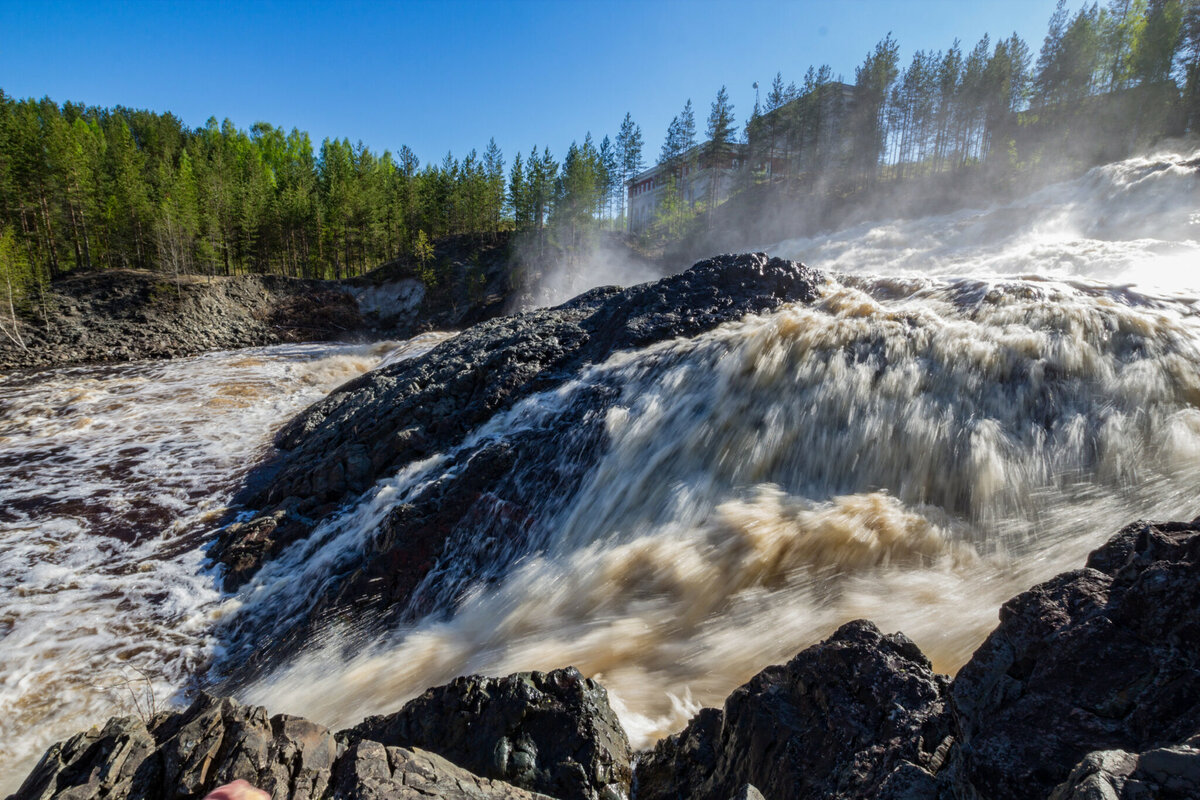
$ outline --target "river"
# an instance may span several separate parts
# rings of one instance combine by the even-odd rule
[[[636,747],[679,728],[700,705],[714,705],[765,665],[786,660],[845,621],[863,616],[913,637],[943,672],[957,669],[986,635],[1005,599],[1061,571],[1078,567],[1087,552],[1135,518],[1190,519],[1199,513],[1200,453],[1200,181],[1193,152],[1129,159],[998,207],[856,227],[836,234],[772,244],[771,253],[804,261],[831,275],[818,300],[732,323],[700,336],[621,353],[484,424],[472,437],[502,437],[521,427],[549,422],[574,393],[601,382],[621,392],[603,420],[607,444],[578,489],[540,523],[545,536],[527,557],[461,594],[452,610],[363,641],[351,622],[240,690],[242,699],[339,727],[396,708],[424,688],[467,672],[498,673],[573,665],[604,682]],[[438,454],[388,477],[231,596],[220,595],[202,554],[247,469],[267,452],[273,429],[334,386],[382,361],[424,353],[437,336],[404,343],[285,346],[172,361],[22,374],[0,379],[0,588],[0,775],[25,770],[48,743],[111,714],[170,701],[212,658],[219,624],[239,614],[281,615],[343,550],[363,543],[388,509],[446,469],[451,454]],[[454,580],[452,564],[429,580]]]

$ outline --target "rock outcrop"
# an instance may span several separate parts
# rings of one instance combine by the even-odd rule
[[[432,750],[475,773],[567,800],[614,800],[628,794],[631,777],[631,754],[626,736],[607,700],[606,690],[571,667],[547,673],[522,673],[499,679],[461,677],[447,685],[429,690],[392,715],[369,718],[346,733],[352,739],[368,739],[388,745]]]
[[[268,717],[266,710],[203,694],[184,712],[158,715],[148,723],[132,717],[112,719],[102,730],[92,729],[51,747],[11,800],[110,798],[114,800],[162,800],[200,797],[218,786],[240,778],[269,792],[276,800],[444,798],[448,800],[529,800],[547,797],[529,789],[547,789],[563,800],[614,800],[628,794],[631,771],[629,745],[607,701],[606,691],[571,668],[548,673],[521,673],[503,679],[461,678],[447,686],[432,689],[392,716],[371,718],[354,728],[337,734],[301,718],[284,715]]]
[[[1166,754],[1200,735],[1200,527],[1197,523],[1134,523],[1090,555],[1084,569],[1065,573],[1010,600],[1000,611],[1001,623],[955,677],[951,696],[959,729],[948,776],[964,797],[1045,798],[1075,771],[1077,784],[1086,782],[1089,774],[1125,770],[1123,757],[1090,755],[1097,751],[1126,751],[1136,763],[1169,761],[1177,757]]]
[[[912,641],[900,634],[884,635],[868,621],[846,623],[826,641],[802,652],[786,665],[769,667],[728,697],[722,710],[705,709],[681,732],[659,742],[637,765],[635,782],[637,800],[672,800],[681,796],[698,800],[728,800],[750,783],[765,798],[818,798],[837,797],[890,798],[932,796],[937,792],[935,776],[951,740],[952,721],[947,709],[948,679],[933,672],[929,662]]]
[[[191,355],[212,350],[243,348],[289,342],[339,339],[363,328],[365,323],[352,296],[335,283],[268,276],[213,277],[183,276],[179,278],[136,270],[116,270],[67,277],[53,284],[48,291],[44,316],[41,311],[21,324],[23,347],[9,337],[0,337],[0,370],[95,362],[115,362]]]
[[[220,785],[241,778],[277,796],[305,800],[324,797],[341,749],[333,733],[304,719],[282,715],[269,718],[264,708],[244,706],[234,701],[202,695],[186,710],[175,714],[159,714],[147,723],[133,717],[113,719],[101,730],[92,729],[51,747],[12,800],[48,800],[52,798],[135,798],[147,800],[200,797]]]
[[[256,517],[223,530],[208,555],[226,568],[225,587],[233,590],[311,531],[323,518],[382,478],[432,455],[442,455],[441,475],[389,511],[352,558],[344,559],[303,604],[292,631],[280,631],[275,622],[242,615],[228,633],[234,660],[277,658],[278,653],[236,643],[262,641],[255,626],[269,624],[276,649],[285,656],[318,626],[348,609],[388,625],[452,607],[463,588],[483,575],[499,576],[546,532],[539,526],[569,502],[593,463],[606,451],[605,411],[620,397],[619,388],[598,379],[573,390],[546,422],[466,441],[469,434],[524,399],[562,386],[614,353],[678,337],[695,336],[727,322],[789,302],[814,300],[824,278],[801,264],[754,254],[711,258],[678,275],[626,289],[597,288],[559,307],[500,318],[476,325],[419,358],[380,368],[339,388],[290,422],[276,438],[283,455],[254,478],[245,505],[260,510]],[[440,574],[437,586],[421,586],[437,563],[454,565],[453,575]]]

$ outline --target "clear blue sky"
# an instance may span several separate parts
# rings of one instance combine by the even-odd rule
[[[245,129],[258,120],[309,131],[317,145],[326,135],[361,140],[376,151],[410,145],[423,162],[484,147],[493,135],[509,161],[516,150],[547,143],[560,158],[571,140],[614,134],[626,110],[643,127],[648,162],[656,156],[668,122],[690,96],[702,131],[712,97],[723,83],[729,88],[739,126],[753,107],[756,79],[764,91],[777,71],[799,83],[808,65],[826,63],[853,82],[854,67],[889,30],[899,41],[904,62],[918,49],[944,49],[958,36],[967,50],[985,33],[1006,37],[1016,30],[1037,54],[1056,0],[821,0],[817,2],[641,2],[525,1],[346,3],[83,2],[41,3],[29,0],[0,0],[0,86],[7,94],[171,111],[193,128],[213,115]]]

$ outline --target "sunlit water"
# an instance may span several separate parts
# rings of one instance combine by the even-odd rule
[[[701,336],[614,356],[553,391],[534,396],[476,430],[463,446],[549,423],[591,384],[617,386],[622,397],[603,417],[608,444],[577,493],[538,519],[536,548],[516,565],[469,591],[453,610],[365,642],[355,629],[330,630],[297,659],[245,687],[242,698],[337,726],[395,708],[423,689],[469,671],[495,674],[573,664],[606,683],[636,746],[680,727],[699,705],[714,705],[766,664],[782,662],[849,619],[864,617],[913,637],[944,672],[957,669],[993,626],[1003,600],[1081,561],[1120,526],[1139,517],[1190,519],[1200,511],[1200,325],[1193,298],[1200,289],[1200,182],[1190,153],[1124,161],[1004,207],[859,228],[770,248],[831,273],[818,301],[743,320]],[[93,411],[68,398],[94,373],[62,373],[2,388],[9,407],[42,405],[46,422],[11,428],[4,455],[88,442],[81,468],[58,476],[35,460],[4,462],[11,473],[40,469],[10,492],[64,492],[62,509],[5,519],[3,580],[19,581],[0,617],[6,728],[20,746],[2,757],[23,758],[51,739],[111,711],[111,700],[80,677],[128,662],[151,673],[166,694],[207,657],[212,625],[245,613],[284,619],[354,549],[365,547],[384,515],[454,463],[453,452],[406,465],[268,566],[235,597],[217,598],[196,550],[237,476],[287,415],[366,362],[308,389],[293,376],[323,363],[314,350],[212,356],[224,377],[204,379],[207,359],[137,367],[143,400]],[[261,360],[244,373],[249,395],[219,390],[240,358]],[[96,523],[85,509],[111,484],[115,494]],[[455,564],[440,564],[428,582],[456,579]],[[103,385],[124,381],[119,370],[94,372]],[[190,425],[200,426],[182,447],[176,438]]]
[[[276,427],[339,384],[389,359],[425,351],[437,338],[424,337],[409,343],[386,342],[374,345],[289,345],[210,354],[194,358],[14,374],[0,377],[0,711],[0,790],[11,790],[47,744],[116,713],[137,713],[153,704],[161,708],[210,653],[212,620],[220,599],[212,575],[202,570],[202,551],[245,471],[265,452]]]

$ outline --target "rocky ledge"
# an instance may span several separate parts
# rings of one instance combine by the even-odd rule
[[[98,362],[114,362],[193,355],[204,351],[250,347],[295,341],[329,340],[344,337],[365,326],[354,297],[332,283],[267,276],[207,277],[185,276],[178,278],[137,270],[114,270],[68,277],[50,286],[44,316],[41,307],[21,323],[21,345],[10,336],[0,337],[0,370]]]
[[[276,798],[531,798],[754,800],[837,798],[972,800],[1181,800],[1200,796],[1200,525],[1193,523],[1134,523],[1090,555],[1084,568],[1057,576],[1004,604],[1000,624],[953,680],[935,673],[917,646],[902,634],[884,635],[868,621],[850,622],[785,665],[768,667],[729,697],[722,709],[704,709],[681,731],[634,759],[602,687],[569,669],[491,679],[468,677],[429,691],[390,716],[372,718],[337,734],[310,722],[202,695],[189,709],[149,720],[117,719],[52,747],[12,800],[198,798],[215,786],[240,777],[263,787]]]
[[[50,284],[43,299],[18,313],[16,330],[6,310],[0,321],[0,370],[187,356],[209,351],[305,341],[406,338],[424,330],[461,328],[500,314],[510,300],[512,259],[507,237],[458,236],[437,242],[437,281],[428,286],[417,266],[402,260],[385,265],[367,275],[338,281],[255,275],[227,276],[181,275],[126,269],[71,274]]]
[[[825,278],[806,266],[757,253],[708,259],[675,276],[628,288],[596,288],[558,307],[498,318],[474,326],[418,358],[377,369],[345,384],[292,420],[278,435],[279,459],[259,469],[244,503],[257,514],[222,531],[208,555],[225,567],[225,590],[238,589],[264,565],[310,535],[319,522],[384,478],[435,454],[444,459],[443,474],[387,513],[362,546],[344,554],[333,574],[324,577],[289,615],[293,629],[281,630],[276,614],[268,620],[240,614],[227,636],[232,662],[259,661],[285,655],[324,623],[348,611],[386,625],[453,606],[459,591],[484,573],[497,574],[548,533],[539,526],[565,504],[606,449],[605,412],[620,397],[620,389],[599,379],[573,391],[544,423],[505,430],[500,436],[467,436],[524,399],[562,387],[616,353],[680,337],[692,337],[749,314],[815,299]],[[438,563],[455,565],[455,576],[440,575],[438,585],[417,591]]]

